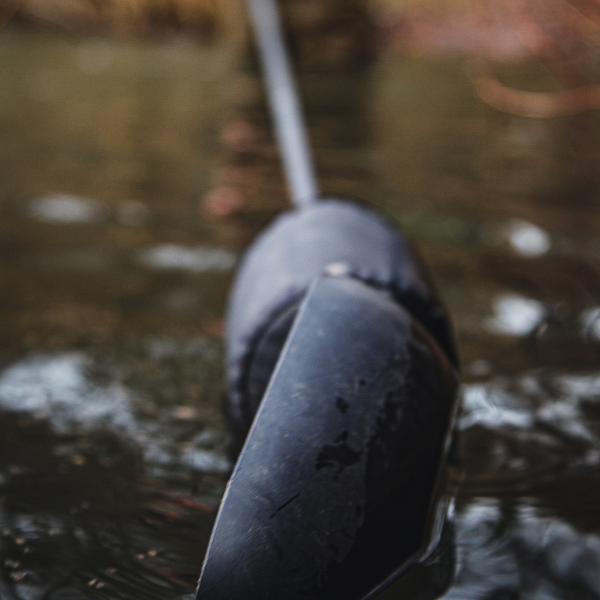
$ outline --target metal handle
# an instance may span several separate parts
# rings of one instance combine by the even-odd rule
[[[262,64],[266,80],[267,91],[289,190],[294,205],[299,208],[304,208],[315,202],[320,196],[311,152],[308,142],[304,120],[282,32],[279,13],[275,0],[248,0]]]

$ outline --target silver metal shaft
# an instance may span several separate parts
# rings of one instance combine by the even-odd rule
[[[294,206],[303,209],[319,199],[319,191],[314,166],[296,86],[291,71],[290,62],[283,37],[280,18],[276,0],[247,0],[250,10],[265,76],[268,96],[289,190]]]

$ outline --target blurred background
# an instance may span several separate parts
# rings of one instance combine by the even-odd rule
[[[0,0],[0,594],[6,600],[167,599],[186,597],[193,592],[216,510],[231,468],[229,431],[222,414],[223,316],[234,268],[242,250],[288,202],[242,1],[237,0]],[[535,600],[600,598],[600,61],[600,2],[588,0],[280,0],[324,192],[364,199],[401,225],[420,250],[453,320],[463,371],[457,464],[450,472],[449,490],[455,497],[456,578],[444,599]],[[384,598],[406,598],[394,587]],[[426,584],[414,598],[431,593]]]

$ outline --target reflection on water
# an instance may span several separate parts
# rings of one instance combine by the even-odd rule
[[[96,358],[81,351],[38,354],[12,363],[0,373],[0,404],[2,409],[0,457],[0,543],[4,566],[0,574],[0,591],[3,598],[140,598],[174,598],[193,587],[210,531],[214,513],[231,467],[227,452],[229,437],[216,406],[220,397],[211,398],[211,384],[203,381],[212,368],[216,380],[222,358],[219,347],[207,339],[191,339],[184,342],[152,337],[125,349],[123,355],[111,356],[109,349],[96,350]],[[198,406],[188,400],[204,398]]]
[[[515,295],[502,295],[495,299],[493,305],[495,315],[486,321],[486,327],[491,331],[509,335],[520,336],[524,336],[533,332],[542,321],[546,312],[543,303],[535,300]]]
[[[542,377],[531,375],[508,379],[500,378],[485,384],[475,383],[464,385],[461,414],[458,425],[463,432],[479,427],[496,433],[489,440],[490,469],[530,469],[543,468],[545,464],[562,464],[572,467],[596,465],[600,460],[599,422],[590,417],[600,396],[600,374],[588,375],[566,375],[550,377]]]
[[[597,407],[600,394],[600,374],[547,376],[530,374],[516,378],[500,377],[486,383],[473,383],[464,386],[461,417],[459,421],[466,464],[470,479],[466,484],[475,497],[464,494],[464,505],[458,510],[456,524],[458,567],[455,583],[444,599],[515,597],[531,599],[546,598],[600,598],[600,540],[596,507],[600,497],[597,468],[600,463],[600,414]]]
[[[593,307],[583,311],[580,317],[584,335],[592,338],[596,340],[600,340],[600,307]]]
[[[228,429],[222,414],[222,319],[232,272],[241,248],[286,204],[277,156],[269,133],[258,78],[244,54],[234,73],[231,48],[202,47],[183,40],[158,43],[68,39],[43,33],[8,30],[0,33],[0,170],[0,307],[0,597],[12,600],[181,598],[192,592],[230,466]],[[600,372],[600,297],[598,169],[581,168],[600,155],[597,114],[541,122],[494,112],[478,101],[459,61],[361,52],[354,38],[369,39],[360,19],[334,20],[336,10],[323,3],[298,24],[302,87],[324,191],[362,197],[400,223],[419,246],[453,318],[463,364],[462,410],[458,420],[457,467],[450,472],[452,490],[457,490],[455,531],[458,561],[455,581],[446,599],[591,599],[600,597]],[[405,600],[400,586],[387,591],[385,598]],[[525,76],[535,85],[537,70]]]
[[[104,387],[96,386],[85,377],[85,369],[89,366],[84,354],[74,353],[55,356],[35,356],[12,365],[3,371],[0,377],[0,404],[4,410],[19,412],[30,413],[37,419],[48,420],[55,432],[65,434],[81,429],[83,431],[115,428],[129,433],[133,431],[134,422],[130,404],[126,390],[114,382]]]
[[[233,268],[236,261],[235,255],[222,249],[194,248],[186,248],[171,244],[165,244],[142,251],[139,256],[140,263],[148,267],[158,269],[179,269],[199,273],[206,271],[227,271]]]
[[[513,249],[518,253],[527,257],[537,257],[541,256],[550,250],[551,242],[547,233],[542,229],[530,223],[523,221],[514,221],[509,228],[508,236]]]
[[[576,528],[526,500],[514,506],[505,506],[496,498],[476,498],[461,511],[456,520],[458,564],[454,587],[442,598],[446,600],[456,600],[512,597],[533,600],[564,598],[580,598],[590,599],[600,597],[600,536],[580,532]]]
[[[55,433],[62,436],[95,433],[109,433],[141,451],[146,466],[174,467],[186,465],[206,473],[228,473],[231,466],[224,453],[226,439],[221,432],[203,427],[200,410],[185,405],[172,408],[160,408],[140,394],[128,389],[108,372],[103,372],[101,365],[94,365],[88,356],[80,352],[43,356],[33,356],[7,367],[0,375],[0,406],[3,410],[31,417],[38,421],[47,422]],[[157,357],[173,357],[173,352],[164,348],[165,342],[157,341],[149,344],[149,352]],[[210,351],[204,341],[200,340],[187,358]],[[184,429],[190,430],[185,436]]]
[[[28,212],[33,218],[43,222],[72,223],[92,223],[102,219],[106,212],[106,207],[94,200],[64,195],[51,195],[31,201],[28,208]]]

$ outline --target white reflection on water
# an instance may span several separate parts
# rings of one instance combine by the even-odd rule
[[[533,374],[510,380],[500,378],[484,384],[480,383],[463,386],[461,412],[458,422],[459,428],[464,431],[477,427],[489,430],[503,430],[510,439],[524,443],[530,452],[535,444],[553,448],[552,453],[574,466],[592,466],[600,464],[600,437],[595,423],[585,415],[586,406],[594,405],[600,397],[600,374],[584,375],[558,375],[541,379]],[[516,466],[520,468],[537,466],[527,464],[527,455],[513,457],[513,461],[505,460],[503,464]],[[501,438],[490,438],[490,445],[503,443]],[[573,448],[569,444],[569,440],[577,442]],[[503,454],[498,446],[497,455]]]
[[[203,436],[197,435],[182,448],[179,438],[180,433],[173,428],[173,421],[179,413],[169,408],[162,410],[150,410],[149,414],[135,410],[131,392],[120,381],[96,382],[89,374],[93,365],[91,358],[80,352],[69,352],[53,355],[39,355],[23,359],[0,372],[0,410],[29,414],[39,420],[47,421],[55,432],[60,435],[109,431],[141,450],[146,465],[175,467],[182,466],[203,472],[224,473],[230,471],[230,464],[212,437],[205,432]]]
[[[537,226],[526,221],[517,220],[512,222],[508,229],[508,239],[514,251],[523,256],[533,258],[541,256],[547,253],[551,247],[551,242],[550,237],[544,230]]]
[[[107,214],[107,207],[103,204],[95,200],[62,194],[54,194],[32,200],[28,206],[28,214],[33,218],[39,221],[46,222],[70,224],[85,223],[93,223],[103,220]]]
[[[515,336],[525,336],[533,332],[543,321],[546,314],[546,310],[543,303],[535,300],[512,294],[498,296],[494,301],[493,305],[494,315],[484,321],[484,326],[491,332]]]
[[[510,551],[509,540],[496,537],[495,532],[501,519],[500,503],[495,499],[482,498],[476,500],[457,514],[455,525],[456,529],[457,570],[454,584],[448,592],[443,596],[444,600],[463,600],[485,598],[492,592],[500,589],[519,589],[519,573],[517,557]]]
[[[211,271],[227,271],[233,268],[237,257],[232,253],[222,249],[206,248],[202,247],[190,248],[173,244],[162,244],[143,251],[139,254],[139,262],[147,267],[162,270],[184,270],[196,273]]]
[[[203,472],[226,473],[230,468],[230,463],[225,457],[217,455],[213,452],[200,449],[189,449],[183,456],[183,462],[194,469]]]
[[[556,516],[546,514],[526,499],[511,511],[504,510],[499,500],[492,498],[477,498],[458,513],[456,521],[456,536],[458,567],[454,586],[443,596],[444,600],[458,600],[517,597],[521,600],[549,600],[561,598],[600,598],[600,536],[578,531],[575,527]],[[565,590],[573,590],[572,594],[565,597]]]
[[[501,389],[495,389],[483,384],[464,385],[462,399],[462,410],[459,425],[461,429],[467,429],[476,425],[493,429],[505,426],[510,426],[522,428],[530,428],[534,422],[534,415],[529,412],[518,399]]]
[[[64,434],[72,432],[75,428],[87,431],[107,427],[133,432],[135,424],[126,389],[114,381],[103,387],[98,386],[87,379],[85,372],[91,362],[83,353],[67,353],[54,356],[37,356],[28,358],[9,367],[0,374],[0,405],[4,410],[34,413],[36,417],[48,420],[57,433]]]
[[[582,312],[580,319],[584,336],[599,340],[600,340],[600,307],[593,307]]]

